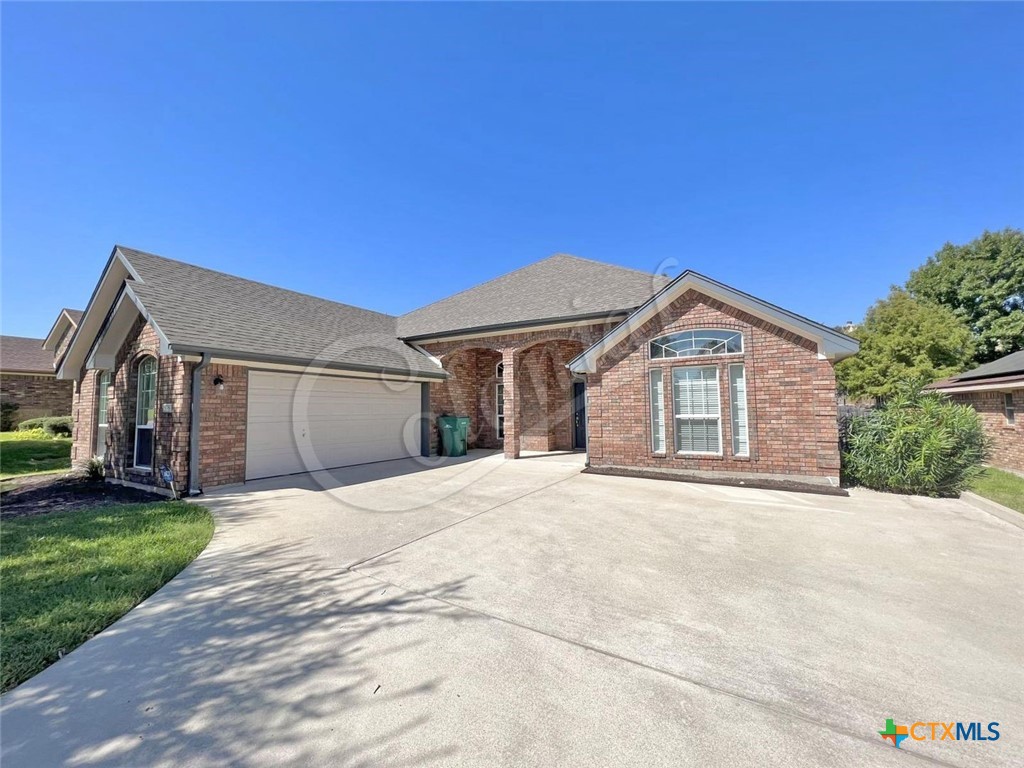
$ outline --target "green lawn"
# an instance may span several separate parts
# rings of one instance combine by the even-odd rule
[[[70,469],[71,465],[70,455],[72,440],[68,438],[51,438],[40,430],[21,432],[0,432],[0,478],[26,475]]]
[[[988,467],[982,476],[972,485],[971,490],[979,495],[1020,512],[1024,513],[1024,478],[1010,472]]]
[[[213,520],[207,509],[183,502],[162,502],[149,504],[105,506],[89,510],[6,520],[0,530],[0,690],[8,690],[31,677],[112,623],[173,577],[203,550],[213,534]]]

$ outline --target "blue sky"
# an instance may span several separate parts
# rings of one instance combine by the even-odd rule
[[[855,319],[946,241],[965,242],[985,230],[1024,224],[1024,5],[1018,4],[286,4],[3,4],[2,15],[2,319],[4,334],[44,336],[61,305],[83,308],[114,242],[345,302],[398,314],[559,251],[648,270],[688,267],[829,324]]]

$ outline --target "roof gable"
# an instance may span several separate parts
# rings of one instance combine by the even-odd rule
[[[599,359],[640,329],[646,322],[667,308],[688,290],[695,290],[816,343],[819,356],[835,362],[855,354],[859,348],[859,342],[827,326],[808,319],[690,270],[686,270],[636,310],[623,322],[568,364],[571,371],[579,373],[595,373]]]
[[[425,355],[399,340],[395,331],[395,317],[283,289],[117,245],[83,320],[82,329],[88,328],[82,340],[74,339],[75,352],[64,375],[74,375],[104,332],[111,309],[126,295],[158,332],[164,354],[198,354],[202,352],[241,359],[266,360],[443,377],[443,372]]]
[[[624,315],[644,302],[669,282],[670,278],[563,254],[557,254],[400,316],[397,325],[398,334],[404,338],[415,339],[506,326],[520,326],[579,318]]]
[[[62,339],[76,330],[83,314],[83,311],[66,308],[63,308],[59,314],[46,337],[43,341],[43,348],[52,352],[56,351]]]

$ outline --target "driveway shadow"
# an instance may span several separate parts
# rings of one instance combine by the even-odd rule
[[[469,621],[473,615],[343,570],[312,570],[301,554],[301,545],[265,545],[205,554],[149,600],[58,663],[2,698],[2,761],[5,768],[47,765],[224,765],[287,764],[376,765],[388,754],[387,763],[425,765],[453,756],[455,744],[429,745],[411,755],[397,744],[429,724],[424,714],[379,724],[372,732],[347,729],[347,716],[360,709],[431,694],[445,679],[426,673],[413,683],[390,684],[387,673],[389,659],[400,654],[430,654],[428,633],[409,630],[431,616],[454,622]],[[463,581],[436,585],[430,592],[448,600],[460,595]]]

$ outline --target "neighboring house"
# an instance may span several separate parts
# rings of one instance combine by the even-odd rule
[[[122,247],[115,247],[57,373],[76,382],[74,461],[104,454],[110,480],[167,487],[158,469],[173,469],[178,488],[193,490],[270,476],[435,453],[437,444],[436,415],[468,415],[471,447],[502,448],[509,459],[524,451],[586,450],[591,466],[640,468],[746,477],[754,474],[834,484],[839,473],[833,363],[856,352],[858,342],[836,331],[689,271],[672,279],[558,254],[400,317],[324,300]]]
[[[58,346],[57,338],[65,349],[82,314],[76,310],[63,309],[53,328],[63,327],[62,331],[56,337],[52,329],[47,339],[6,336],[0,337],[0,401],[10,413],[5,419],[5,426],[14,426],[28,419],[47,416],[66,416],[72,413],[72,382],[58,380],[55,375],[55,352]]]
[[[955,401],[971,405],[982,417],[985,430],[992,444],[990,463],[997,467],[1024,473],[1024,415],[1016,412],[1024,409],[1024,349],[1008,355],[969,371],[928,385],[925,389],[932,389],[950,394]]]

